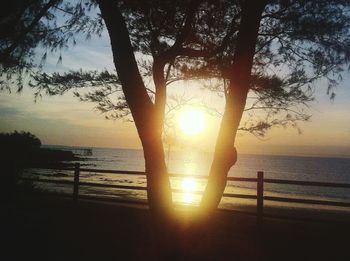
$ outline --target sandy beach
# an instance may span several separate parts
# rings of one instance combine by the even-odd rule
[[[80,200],[76,205],[71,199],[59,197],[26,196],[18,199],[12,204],[3,203],[5,211],[1,213],[2,249],[1,254],[1,260],[20,260],[24,258],[28,260],[159,260],[157,249],[152,236],[151,218],[147,206],[141,205],[120,204],[87,200]],[[199,241],[194,244],[178,257],[179,260],[349,260],[350,254],[347,248],[350,229],[350,223],[345,220],[337,222],[317,221],[266,217],[260,230],[256,227],[256,219],[255,215],[238,212],[217,211]],[[184,216],[183,223],[191,215],[190,210],[179,210]],[[185,241],[188,236],[184,230],[183,237]]]

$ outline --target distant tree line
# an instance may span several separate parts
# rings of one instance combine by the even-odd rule
[[[19,132],[15,131],[11,133],[0,133],[0,155],[1,157],[0,162],[3,162],[3,165],[7,165],[11,164],[17,168],[32,167],[41,167],[53,164],[57,164],[63,161],[68,161],[77,159],[71,151],[58,150],[54,149],[44,148],[41,147],[42,143],[38,137],[31,133],[23,131]]]
[[[15,154],[19,155],[20,156],[30,151],[36,150],[40,149],[41,145],[41,143],[40,139],[36,137],[36,136],[29,132],[21,131],[22,132],[15,131],[11,133],[0,133],[0,141],[1,147],[0,149],[2,156],[8,157],[6,155],[11,156]]]
[[[22,132],[15,131],[11,133],[0,133],[0,184],[2,184],[0,189],[2,194],[9,195],[13,193],[15,189],[18,180],[18,176],[21,175],[25,168],[36,167],[61,166],[68,164],[67,161],[77,160],[72,151],[67,151],[45,148],[41,147],[42,143],[38,137],[29,132],[21,131]]]

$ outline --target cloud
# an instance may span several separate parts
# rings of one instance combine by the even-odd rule
[[[44,67],[44,70],[50,72],[65,72],[71,70],[76,70],[80,69],[87,70],[100,70],[104,69],[113,70],[115,69],[113,62],[113,57],[109,40],[108,33],[104,32],[101,37],[94,36],[89,40],[84,39],[86,38],[80,36],[76,37],[77,44],[61,51],[47,54],[47,60]],[[37,57],[36,61],[40,61],[41,57],[46,51],[41,48],[36,49]],[[57,63],[60,56],[62,56],[62,63]]]
[[[0,118],[9,117],[23,117],[25,115],[24,112],[19,109],[12,107],[8,107],[0,105]]]

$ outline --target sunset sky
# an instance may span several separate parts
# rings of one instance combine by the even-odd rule
[[[0,92],[0,132],[10,132],[16,130],[29,131],[38,136],[44,144],[54,144],[95,147],[141,148],[135,127],[132,122],[105,120],[103,115],[94,108],[95,104],[79,102],[70,92],[62,96],[51,97],[45,96],[35,104],[34,102],[33,91],[27,88],[22,93],[16,94],[14,89],[12,94],[5,92]],[[342,156],[350,157],[350,122],[349,118],[350,108],[350,73],[345,71],[343,83],[337,88],[335,101],[331,101],[327,95],[325,84],[320,83],[317,89],[315,102],[310,103],[309,113],[312,114],[311,122],[299,124],[303,132],[301,135],[294,129],[275,128],[264,139],[260,140],[249,134],[238,135],[237,146],[239,152],[243,153],[301,155]],[[105,69],[113,70],[112,57],[107,36],[105,32],[101,38],[94,38],[89,41],[80,39],[75,47],[62,52],[63,59],[62,64],[57,64],[59,53],[48,56],[46,70],[50,72],[57,71],[62,72],[71,69]],[[190,144],[192,148],[211,152],[215,143],[216,132],[221,119],[208,115],[205,118],[205,129],[197,135],[192,136],[180,135],[183,144]],[[188,82],[169,87],[169,93],[180,91],[192,96],[198,100],[205,100],[215,106],[219,106],[224,101],[209,92],[200,92],[195,83]],[[38,61],[44,53],[38,49]]]

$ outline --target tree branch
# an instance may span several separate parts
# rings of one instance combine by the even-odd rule
[[[51,0],[46,4],[45,4],[38,14],[35,17],[29,25],[24,30],[13,42],[11,45],[0,54],[0,60],[5,61],[10,55],[17,47],[20,43],[26,36],[29,32],[31,32],[40,20],[42,17],[46,15],[48,10],[54,5],[60,1],[61,0]]]

